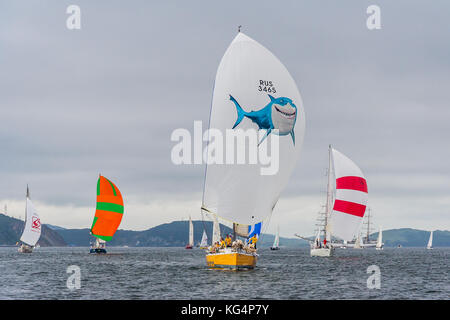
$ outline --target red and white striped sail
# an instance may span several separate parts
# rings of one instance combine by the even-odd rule
[[[332,154],[334,166],[334,170],[336,181],[336,192],[334,204],[330,219],[330,227],[332,235],[347,241],[351,241],[357,233],[360,226],[366,210],[366,205],[368,198],[368,191],[366,179],[358,166],[350,159],[335,149],[332,149]]]

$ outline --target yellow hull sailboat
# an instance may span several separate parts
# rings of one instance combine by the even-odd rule
[[[233,224],[233,235],[228,236],[226,245],[220,240],[220,230],[213,228],[212,246],[206,253],[206,265],[211,268],[252,269],[257,265],[258,256],[255,244],[260,233],[262,224],[272,213],[282,191],[287,184],[298,158],[303,141],[305,126],[303,103],[295,82],[284,65],[266,48],[238,30],[238,34],[227,49],[219,65],[215,80],[211,109],[206,154],[206,170],[202,205],[201,209],[218,225],[218,218]],[[236,236],[248,239],[243,241]]]
[[[213,268],[242,269],[252,269],[256,266],[257,260],[257,254],[248,253],[242,252],[233,252],[230,250],[225,249],[224,252],[215,253],[211,253],[206,255],[206,262],[208,267]]]

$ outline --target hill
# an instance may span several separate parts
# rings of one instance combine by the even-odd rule
[[[0,214],[0,245],[14,245],[18,242],[23,231],[24,225],[24,221],[4,215],[5,214]],[[38,242],[39,245],[43,247],[50,246],[66,246],[66,243],[62,237],[54,230],[53,230],[44,224],[41,230],[41,236]]]

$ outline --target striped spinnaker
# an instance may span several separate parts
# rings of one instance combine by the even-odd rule
[[[368,191],[366,179],[358,166],[350,159],[335,149],[332,149],[334,167],[336,182],[336,194],[332,213],[330,219],[331,231],[332,235],[348,241],[352,240],[359,229],[366,210],[366,206],[368,198]]]
[[[98,238],[106,241],[110,241],[119,226],[123,216],[124,208],[122,195],[116,185],[106,178],[100,175],[97,184],[97,205],[94,220],[91,229],[91,233]]]

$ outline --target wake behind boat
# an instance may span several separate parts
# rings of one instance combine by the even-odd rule
[[[38,214],[33,204],[30,199],[30,195],[28,185],[27,188],[26,199],[25,220],[24,229],[20,239],[21,243],[20,247],[18,249],[19,252],[24,253],[32,253],[33,249],[38,241],[40,237],[41,233],[41,222]]]
[[[90,253],[96,253],[98,254],[107,253],[106,248],[106,242],[112,240],[112,238],[119,226],[123,216],[124,208],[122,195],[116,185],[106,178],[100,175],[97,184],[97,202],[95,216],[91,228],[91,233],[96,239],[94,244],[90,248]]]
[[[238,140],[245,141],[248,132],[257,134],[258,140],[253,143],[238,145],[237,150],[238,157],[271,146],[276,143],[279,145],[279,160],[278,171],[268,174],[260,173],[268,166],[261,163],[216,163],[212,150],[219,148],[210,140],[206,154],[207,162],[202,206],[202,210],[216,221],[219,218],[233,224],[232,246],[208,252],[206,256],[207,265],[212,268],[253,269],[256,265],[258,255],[253,243],[245,243],[236,236],[249,238],[252,234],[251,228],[261,227],[263,220],[270,216],[277,202],[281,192],[286,185],[298,158],[303,140],[305,122],[302,101],[296,85],[286,68],[282,64],[272,53],[260,44],[243,33],[239,32],[226,51],[219,65],[216,76],[210,118],[210,129],[221,132],[224,138],[227,132],[233,131]],[[231,141],[226,141],[227,145],[224,155],[229,158],[228,145]]]

